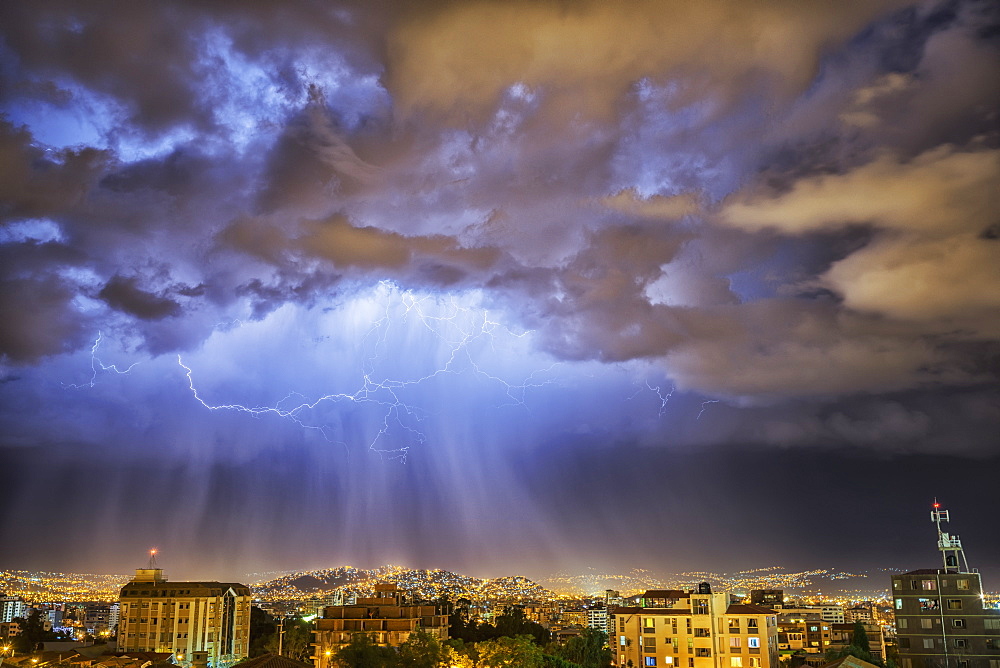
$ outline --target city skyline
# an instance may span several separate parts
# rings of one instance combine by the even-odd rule
[[[178,577],[224,577],[283,568],[396,563],[490,576],[622,567],[727,572],[779,563],[791,569],[933,568],[937,562],[930,504],[939,498],[990,589],[1000,575],[1000,532],[994,531],[1000,470],[1000,69],[997,7],[981,1],[775,2],[291,2],[263,6],[179,1],[121,7],[48,1],[4,3],[0,19],[0,568],[130,572],[152,544],[163,549]]]

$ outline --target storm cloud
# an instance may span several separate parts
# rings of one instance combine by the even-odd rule
[[[343,2],[117,4],[54,1],[5,3],[0,10],[0,280],[1,446],[29,482],[45,470],[24,452],[58,452],[60,471],[92,457],[116,470],[98,505],[110,521],[129,492],[130,468],[152,464],[201,491],[185,501],[205,510],[250,481],[252,467],[289,451],[289,468],[247,515],[274,522],[266,503],[299,476],[327,475],[304,486],[304,504],[340,504],[330,529],[349,537],[339,554],[374,559],[438,554],[385,500],[413,488],[417,524],[445,507],[457,508],[455,534],[474,532],[496,496],[522,495],[541,517],[532,529],[504,520],[497,535],[526,535],[548,556],[575,542],[552,495],[569,485],[547,464],[525,477],[519,463],[559,456],[594,463],[604,449],[661,466],[670,453],[827,452],[842,448],[873,458],[953,457],[994,461],[1000,454],[1000,90],[998,12],[993,3],[896,0],[829,2]],[[186,512],[164,484],[147,488],[178,545],[192,544],[177,518]],[[390,555],[362,535],[372,522],[388,522],[404,538]],[[4,529],[28,540],[24,504],[10,504],[1,517]],[[456,563],[487,559],[457,547]],[[248,568],[279,559],[271,554],[243,561]],[[314,562],[332,547],[305,551]]]

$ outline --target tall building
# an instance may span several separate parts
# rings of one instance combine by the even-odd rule
[[[442,641],[448,638],[448,616],[444,614],[434,605],[407,605],[405,592],[393,584],[377,584],[374,598],[359,597],[354,604],[325,607],[322,618],[314,619],[314,662],[317,668],[326,668],[330,665],[330,658],[351,641],[351,635],[358,633],[369,633],[376,644],[397,647],[403,644],[415,631],[422,631],[433,635]]]
[[[12,622],[14,618],[25,618],[28,613],[28,607],[24,600],[19,597],[9,596],[0,598],[0,622],[7,623]]]
[[[656,590],[647,591],[640,599],[640,607],[610,607],[608,623],[609,641],[612,647],[615,666],[687,668],[778,668],[778,631],[775,611],[761,606],[731,603],[729,593],[712,594],[708,586],[703,584],[698,591]]]
[[[930,515],[938,530],[938,546],[942,560],[942,568],[917,570],[892,576],[892,592],[901,668],[1000,668],[1000,611],[984,608],[980,572],[969,569],[959,537],[943,531],[940,523],[950,521],[948,510],[941,510],[936,500]]]
[[[251,597],[250,589],[243,584],[208,581],[169,582],[160,568],[137,569],[134,578],[122,588],[119,599],[118,648],[123,651],[172,652],[180,663],[189,665],[195,652],[206,652],[209,665],[215,668],[224,668],[248,656]]]

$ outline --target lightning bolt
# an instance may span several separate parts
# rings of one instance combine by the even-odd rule
[[[662,417],[666,411],[666,407],[676,388],[672,386],[668,393],[664,394],[659,386],[653,386],[646,380],[646,387],[650,390],[655,392],[660,400],[661,404],[658,415]]]
[[[392,282],[384,281],[379,284],[388,297],[381,315],[362,338],[363,348],[371,351],[363,360],[359,386],[352,391],[326,394],[310,399],[297,392],[291,392],[273,406],[252,406],[235,403],[212,403],[203,398],[194,381],[194,372],[178,354],[177,363],[185,372],[191,394],[202,406],[211,411],[234,411],[257,417],[270,415],[289,420],[303,428],[318,431],[328,442],[338,442],[346,448],[348,444],[332,439],[330,425],[312,420],[312,412],[323,404],[365,404],[379,407],[381,416],[378,431],[368,445],[368,449],[387,459],[405,462],[410,449],[409,445],[391,449],[381,447],[381,441],[391,429],[398,428],[415,444],[424,444],[428,437],[410,422],[419,423],[428,415],[427,411],[404,400],[403,392],[440,376],[461,374],[466,368],[479,377],[502,388],[508,400],[498,407],[513,405],[527,409],[526,395],[529,390],[554,382],[544,376],[559,363],[533,371],[517,383],[483,369],[474,355],[473,347],[483,341],[494,353],[499,335],[521,338],[530,335],[530,331],[516,333],[492,318],[487,310],[475,318],[468,317],[474,310],[461,306],[452,296],[443,314],[431,313],[427,307],[432,298],[401,290]],[[390,330],[397,323],[392,308],[398,303],[402,320],[413,317],[447,347],[448,356],[439,367],[422,376],[401,379],[377,376],[378,363],[386,359]],[[398,302],[393,301],[393,296],[399,294]]]
[[[695,420],[700,420],[700,419],[707,409],[708,405],[718,403],[720,403],[720,400],[707,400],[701,403],[701,408]]]
[[[133,368],[139,364],[138,362],[131,364],[125,370],[119,369],[116,364],[106,365],[97,357],[97,351],[103,339],[103,334],[100,330],[90,352],[90,358],[92,374],[89,382],[79,384],[63,383],[63,387],[75,389],[92,388],[96,385],[98,372],[112,372],[121,375],[128,374]]]

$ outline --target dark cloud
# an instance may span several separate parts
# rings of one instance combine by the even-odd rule
[[[116,488],[100,497],[108,519],[133,491],[135,461],[165,467],[150,503],[196,470],[194,509],[170,505],[164,523],[189,510],[210,528],[209,504],[231,509],[230,490],[252,483],[247,463],[294,462],[247,517],[274,519],[265,504],[302,475],[305,506],[343,505],[330,534],[353,536],[357,554],[385,556],[363,533],[392,509],[386,489],[414,492],[413,522],[432,517],[443,504],[457,509],[454,525],[475,535],[497,498],[520,495],[549,522],[530,529],[504,522],[500,534],[533,536],[551,554],[574,541],[544,537],[577,504],[556,472],[535,482],[560,494],[537,493],[526,483],[521,462],[583,456],[576,481],[592,489],[604,457],[668,466],[673,448],[704,448],[708,464],[721,470],[727,449],[808,457],[842,448],[907,462],[941,453],[987,461],[997,453],[1000,317],[997,228],[1000,149],[997,9],[990,2],[637,2],[625,7],[594,1],[314,3],[164,2],[153,5],[48,0],[0,5],[0,372],[0,421],[1,447],[85,452],[112,466]],[[439,556],[405,521],[391,521],[415,555]],[[614,487],[644,471],[622,466]],[[403,454],[417,466],[389,470]],[[41,470],[18,458],[28,480]],[[599,526],[619,518],[612,503]]]

